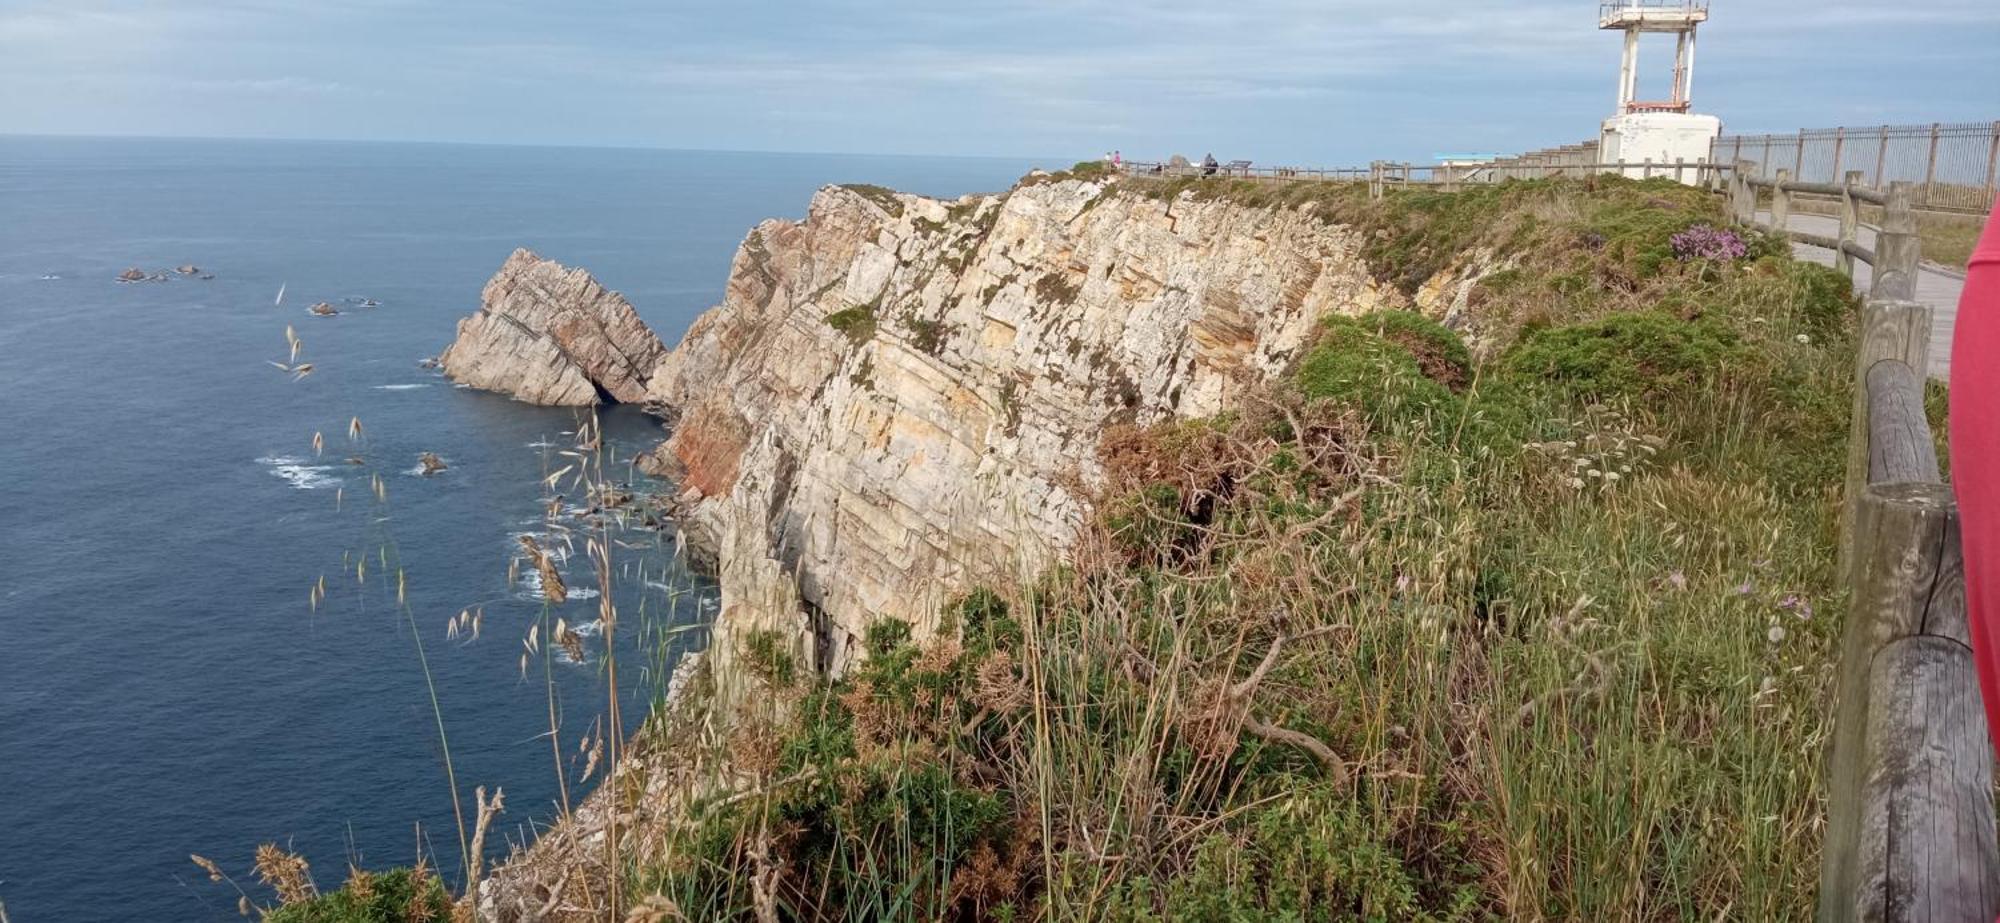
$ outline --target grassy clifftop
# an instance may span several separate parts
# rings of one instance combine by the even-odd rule
[[[1848,283],[1760,238],[1718,239],[1720,203],[1668,182],[1523,182],[1450,194],[1403,192],[1372,203],[1360,187],[1212,181],[1118,182],[1113,195],[1220,197],[1301,210],[1362,231],[1371,269],[1406,293],[1475,252],[1492,267],[1467,300],[1479,350],[1431,319],[1402,310],[1329,320],[1290,374],[1228,417],[1107,433],[1091,521],[1069,567],[1025,585],[988,587],[952,603],[937,639],[916,645],[906,624],[882,620],[869,631],[867,661],[838,683],[810,675],[777,636],[751,636],[740,653],[766,692],[726,731],[688,709],[650,724],[636,747],[671,769],[614,782],[640,803],[615,872],[632,920],[1184,920],[1797,919],[1809,914],[1816,880],[1832,645],[1843,605],[1831,570],[1852,361]],[[586,907],[610,889],[563,873],[571,903]]]
[[[1503,331],[1482,361],[1437,323],[1401,311],[1332,321],[1286,383],[1231,418],[1112,433],[1102,447],[1109,476],[1074,566],[1032,585],[981,590],[952,607],[953,633],[918,647],[899,623],[879,624],[864,668],[830,687],[801,675],[776,648],[759,652],[773,707],[719,743],[745,775],[736,794],[698,806],[629,872],[629,889],[694,918],[753,916],[770,907],[782,918],[1180,919],[1799,918],[1814,891],[1830,650],[1842,604],[1830,572],[1845,426],[1850,305],[1845,281],[1755,238],[1720,258],[1682,259],[1673,235],[1723,219],[1708,197],[1667,183],[1592,183],[1525,183],[1369,203],[1355,189],[1207,181],[1132,188],[1121,194],[1224,196],[1315,211],[1368,232],[1370,265],[1406,289],[1482,246],[1515,264],[1477,287],[1472,309]]]

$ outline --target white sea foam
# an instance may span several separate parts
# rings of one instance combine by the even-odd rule
[[[392,391],[405,391],[421,389],[431,387],[431,383],[399,383],[374,386],[373,390]]]
[[[339,486],[343,481],[329,473],[338,470],[336,466],[308,464],[304,459],[287,456],[257,458],[258,463],[267,466],[272,474],[286,480],[293,488],[302,490],[321,489]]]
[[[540,573],[523,559],[518,581],[522,589],[516,594],[516,598],[531,601],[542,601],[546,599]],[[587,587],[567,587],[566,598],[572,600],[584,600],[597,598],[600,594],[597,590]]]
[[[256,461],[265,467],[270,467],[270,473],[282,477],[296,489],[321,489],[340,486],[340,477],[334,477],[330,471],[339,471],[337,465],[319,465],[291,456],[271,456]]]

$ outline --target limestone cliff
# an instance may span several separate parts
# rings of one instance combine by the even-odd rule
[[[618,402],[643,400],[645,382],[667,351],[623,297],[602,287],[589,273],[517,249],[484,288],[481,310],[459,323],[457,339],[438,358],[444,370],[452,379],[476,387],[508,393],[529,404],[593,406],[605,395]]]
[[[980,582],[1011,582],[1039,569],[1070,542],[1082,520],[1080,489],[1097,475],[1096,446],[1108,424],[1217,413],[1246,386],[1281,372],[1324,314],[1370,310],[1382,299],[1358,255],[1358,234],[1296,212],[1185,198],[1162,201],[1096,181],[1031,181],[1008,194],[949,201],[832,186],[818,193],[804,222],[766,221],[749,236],[735,260],[723,303],[698,320],[651,380],[648,396],[679,415],[671,437],[653,461],[682,487],[682,524],[695,546],[713,553],[724,593],[713,664],[726,677],[734,637],[751,628],[781,628],[813,642],[804,652],[821,670],[840,671],[869,620],[893,616],[927,631],[940,603]]]
[[[934,628],[939,605],[977,585],[1022,580],[1059,556],[1081,529],[1102,435],[1113,424],[1213,415],[1289,367],[1325,315],[1362,313],[1406,300],[1371,280],[1358,231],[1312,216],[1310,208],[1272,208],[1188,195],[1163,199],[1110,182],[1033,176],[1010,193],[942,201],[867,187],[823,188],[802,221],[767,220],[748,235],[734,259],[722,303],[695,321],[678,347],[658,360],[642,390],[598,386],[618,400],[642,400],[670,417],[670,438],[642,462],[678,485],[677,516],[688,547],[717,569],[723,601],[703,664],[704,702],[738,703],[750,672],[737,666],[747,632],[773,629],[816,669],[837,673],[851,662],[870,621],[903,618],[922,636]],[[481,890],[488,911],[543,906],[558,872],[602,844],[602,798],[497,874]],[[532,344],[541,330],[507,306],[523,272],[565,270],[518,253],[489,288],[488,309],[464,323],[448,359],[490,339],[493,324],[529,324],[514,344]],[[648,793],[635,814],[640,827],[672,814]],[[556,304],[543,319],[589,312],[580,304]],[[523,381],[500,375],[484,385],[519,393]]]
[[[827,187],[817,194],[804,221],[769,220],[750,233],[735,258],[722,303],[695,321],[679,347],[668,354],[623,301],[581,273],[521,250],[508,260],[442,360],[454,378],[544,404],[644,400],[672,416],[671,438],[644,462],[679,485],[678,514],[690,547],[716,567],[723,590],[710,666],[724,680],[743,631],[779,629],[818,670],[840,672],[871,619],[899,618],[927,633],[941,603],[981,582],[1013,582],[1042,568],[1070,543],[1083,519],[1084,492],[1097,474],[1096,446],[1108,425],[1222,412],[1244,388],[1281,373],[1325,314],[1367,312],[1396,297],[1377,288],[1359,255],[1360,235],[1299,209],[1253,206],[1189,195],[1159,199],[1108,181],[1035,176],[1008,193],[942,201],[869,187]]]

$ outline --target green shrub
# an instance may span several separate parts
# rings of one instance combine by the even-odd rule
[[[1116,921],[1239,920],[1357,920],[1412,921],[1479,919],[1474,867],[1460,858],[1447,869],[1449,877],[1427,881],[1396,848],[1377,839],[1375,825],[1351,798],[1317,779],[1276,777],[1282,794],[1256,806],[1228,831],[1209,834],[1197,847],[1192,867],[1171,880],[1129,879],[1115,886],[1103,919]]]
[[[1067,172],[1074,178],[1089,180],[1103,177],[1113,173],[1111,164],[1101,159],[1080,161],[1074,164]]]
[[[787,635],[775,630],[761,629],[750,632],[743,640],[741,655],[748,670],[771,685],[781,688],[790,687],[797,678],[798,664]]]
[[[1389,311],[1358,318],[1338,317],[1328,319],[1320,338],[1301,362],[1295,377],[1297,388],[1310,399],[1335,401],[1357,409],[1377,427],[1389,428],[1459,408],[1452,388],[1464,386],[1470,375],[1470,358],[1462,342],[1450,331],[1413,313]]]
[[[401,923],[414,919],[449,920],[452,901],[435,875],[426,875],[419,883],[407,867],[381,873],[357,872],[342,889],[309,900],[280,907],[272,911],[264,918],[267,923]]]
[[[1713,321],[1689,320],[1658,312],[1619,313],[1589,322],[1528,331],[1505,358],[1505,371],[1525,381],[1552,383],[1579,397],[1594,399],[1664,395],[1689,392],[1694,386],[1713,380],[1731,366],[1750,365],[1758,360],[1742,347],[1739,335]]]

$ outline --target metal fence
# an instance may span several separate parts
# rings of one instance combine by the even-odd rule
[[[1864,184],[1881,188],[1896,180],[1917,183],[1919,208],[1984,214],[1994,206],[2000,183],[2000,122],[1907,126],[1853,127],[1802,130],[1794,134],[1728,135],[1715,140],[1710,159],[1716,163],[1750,162],[1758,179],[1775,179],[1777,169],[1789,170],[1795,181],[1811,183],[1841,183],[1847,171],[1861,171]]]

